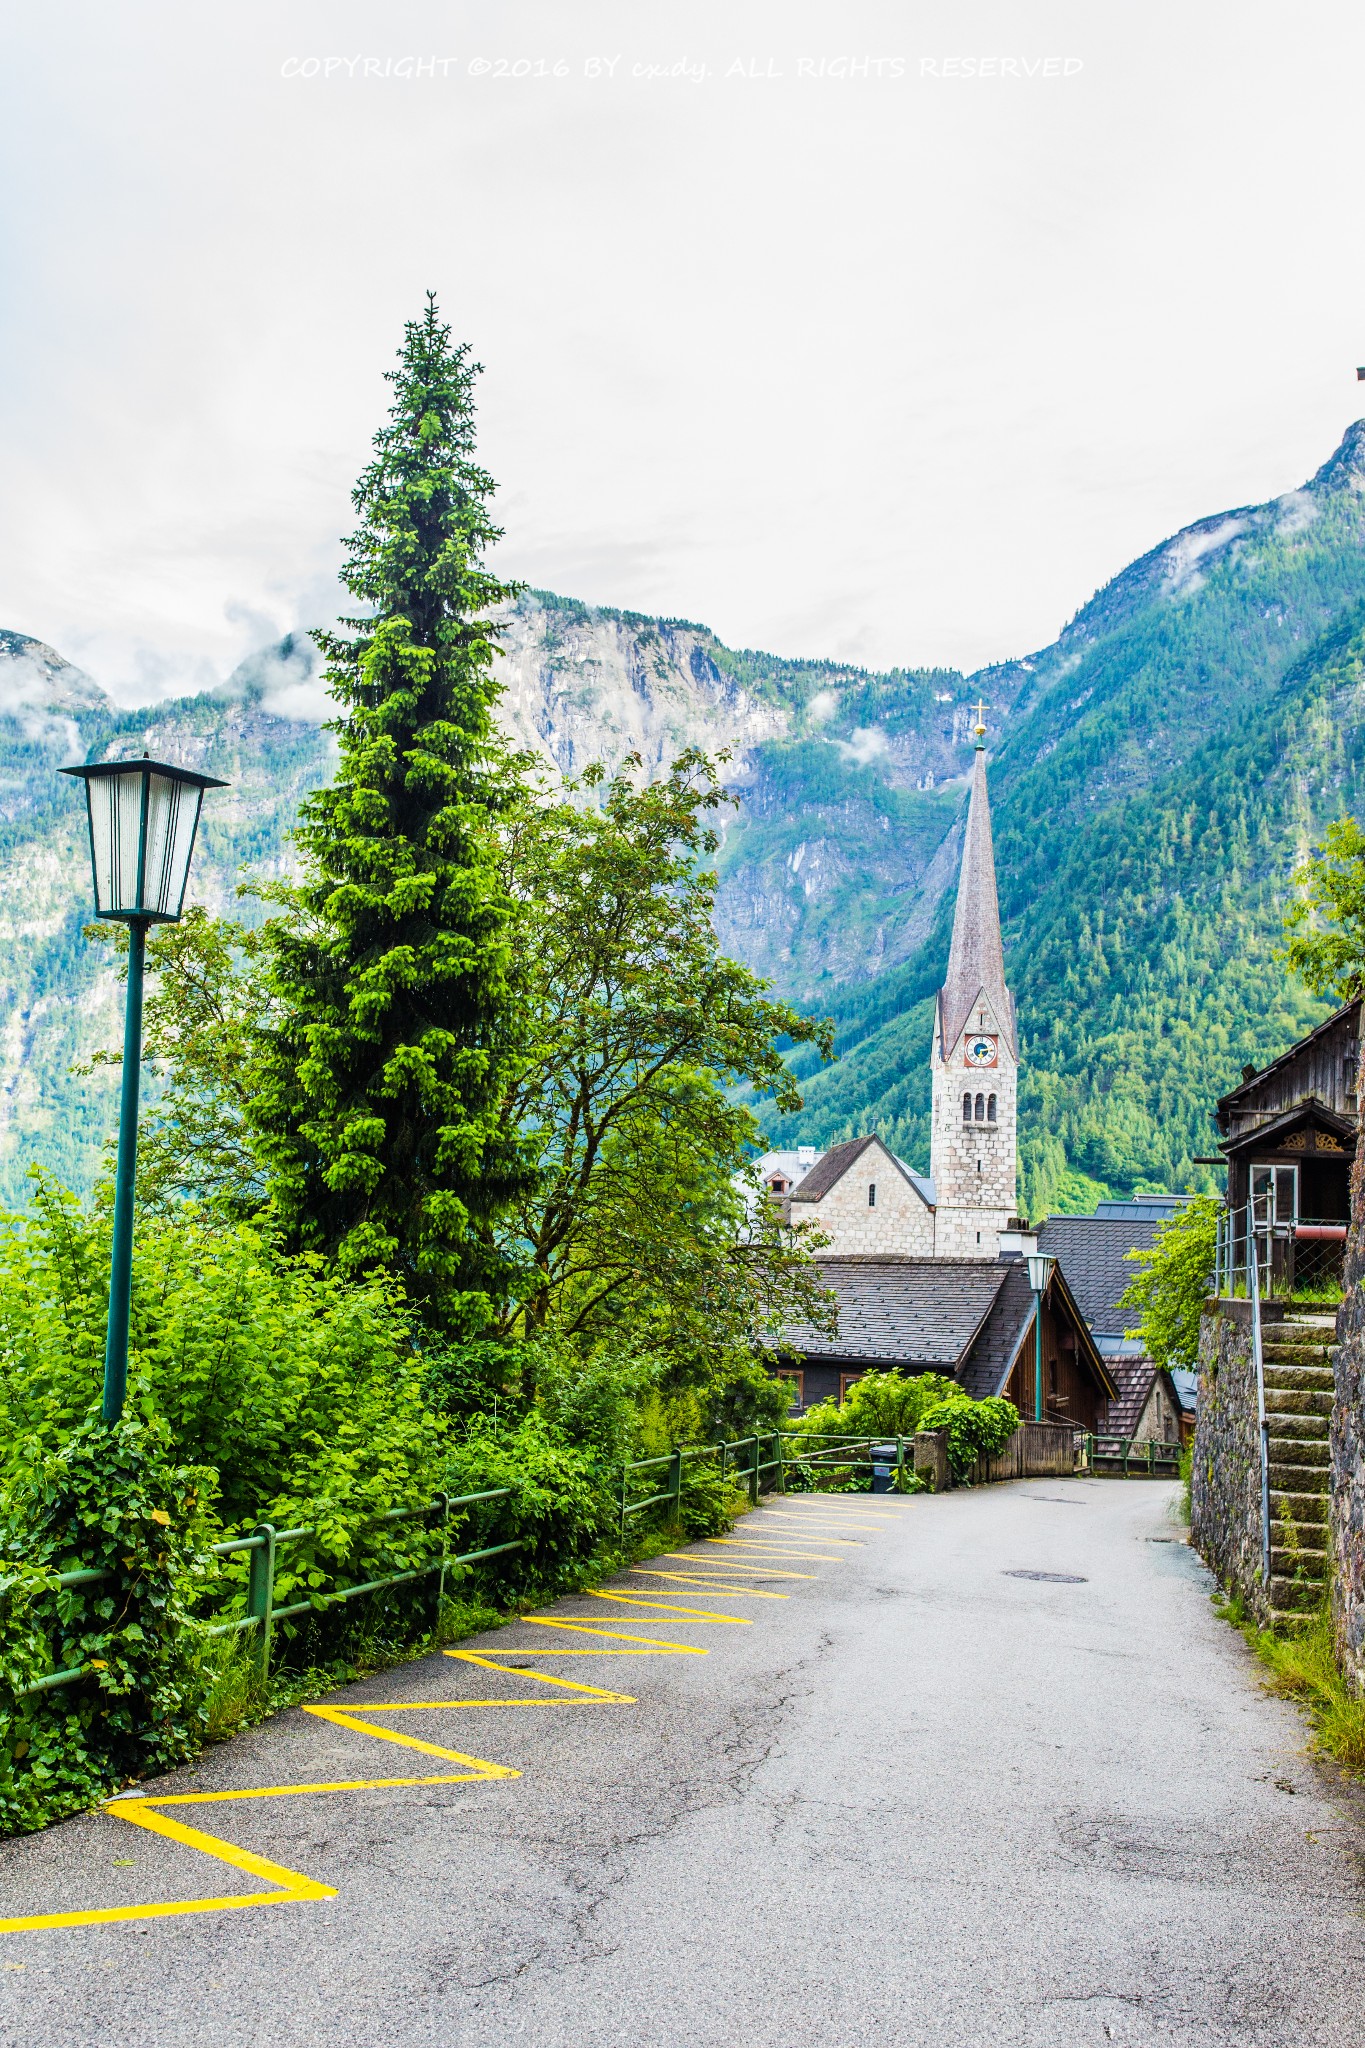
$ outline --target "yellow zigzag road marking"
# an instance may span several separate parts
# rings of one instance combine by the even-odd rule
[[[683,1553],[662,1553],[666,1561],[686,1561],[706,1570],[738,1573],[751,1578],[814,1581],[819,1575],[785,1571],[759,1562],[748,1564],[738,1560],[725,1559],[719,1560],[704,1555],[699,1561],[693,1552]]]
[[[804,1549],[790,1550],[777,1548],[764,1542],[747,1539],[742,1540],[731,1538],[706,1538],[707,1542],[768,1556],[781,1557],[788,1559],[803,1559],[807,1561],[842,1562],[847,1560],[837,1555],[828,1555]]]
[[[752,1625],[750,1618],[733,1616],[695,1608],[681,1601],[678,1596],[658,1595],[651,1599],[591,1589],[591,1597],[639,1609],[668,1620],[693,1620],[715,1624]]]
[[[642,1637],[618,1630],[599,1629],[582,1623],[557,1620],[540,1616],[524,1616],[523,1621],[561,1630],[630,1643],[659,1653],[704,1656],[710,1653],[704,1649],[689,1645]],[[619,1651],[551,1650],[529,1647],[510,1650],[506,1654],[529,1656],[627,1655],[638,1654],[638,1650]]]
[[[752,1587],[739,1586],[723,1577],[686,1573],[671,1573],[633,1565],[631,1571],[694,1589],[722,1589],[731,1597],[749,1597],[784,1600],[791,1597],[785,1594]]]
[[[453,1707],[548,1706],[636,1703],[631,1696],[509,1665],[469,1652],[453,1650],[444,1654],[495,1671],[531,1676],[541,1683],[585,1696],[568,1700],[537,1698],[516,1701],[488,1699],[366,1703],[363,1715],[327,1705],[307,1705],[303,1710],[319,1720],[470,1768],[452,1774],[285,1784],[249,1789],[117,1798],[106,1802],[104,1812],[278,1886],[276,1890],[213,1896],[191,1900],[0,1918],[0,1933],[105,1924],[337,1897],[336,1889],[208,1833],[175,1821],[156,1809],[172,1806],[220,1804],[301,1794],[344,1793],[519,1777],[517,1769],[444,1748],[375,1724],[363,1717],[380,1712],[435,1711]],[[683,1645],[661,1644],[665,1653],[686,1652]]]
[[[753,1526],[766,1527],[770,1520],[784,1521],[793,1525],[803,1525],[821,1532],[840,1527],[853,1527],[865,1531],[883,1526],[880,1520],[862,1520],[844,1516],[830,1517],[819,1517],[791,1511],[768,1510],[763,1512],[761,1523],[756,1521]]]
[[[337,1889],[165,1815],[165,1807],[220,1804],[307,1794],[348,1793],[519,1777],[516,1769],[405,1735],[367,1719],[375,1713],[432,1712],[450,1709],[635,1704],[633,1696],[546,1674],[525,1663],[511,1664],[470,1651],[450,1649],[444,1655],[487,1670],[525,1676],[576,1695],[573,1699],[520,1698],[452,1699],[365,1704],[363,1713],[324,1704],[306,1705],[302,1711],[326,1723],[467,1768],[439,1775],[281,1784],[261,1788],[115,1798],[106,1802],[104,1812],[277,1887],[271,1890],[217,1895],[187,1900],[0,1918],[0,1932],[78,1927],[336,1898]],[[645,1655],[708,1655],[706,1649],[545,1616],[525,1616],[525,1623],[631,1645],[626,1649],[510,1649],[503,1655],[524,1658]],[[593,1589],[593,1597],[636,1608],[666,1620],[752,1626],[750,1619],[697,1608],[668,1593],[642,1599]],[[747,1567],[748,1574],[810,1579],[810,1574],[767,1573],[760,1567]],[[714,1567],[735,1568],[728,1560],[705,1560]],[[787,1595],[753,1592],[752,1597],[783,1598]],[[726,1585],[726,1591],[744,1593],[746,1589]]]

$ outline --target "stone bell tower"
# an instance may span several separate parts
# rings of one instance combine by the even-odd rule
[[[983,709],[979,704],[971,790],[947,976],[938,996],[931,1056],[932,1088],[931,1174],[936,1198],[935,1256],[995,1259],[1000,1235],[1015,1212],[1017,1199],[1016,1121],[1018,1044],[1014,1003],[1005,979],[985,764]]]

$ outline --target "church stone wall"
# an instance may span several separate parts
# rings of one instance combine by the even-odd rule
[[[792,1221],[813,1220],[831,1238],[830,1255],[881,1253],[933,1257],[935,1249],[934,1215],[886,1153],[871,1147],[818,1203],[792,1202]],[[868,1203],[869,1184],[876,1187],[875,1206]]]

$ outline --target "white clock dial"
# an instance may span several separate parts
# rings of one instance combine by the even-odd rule
[[[969,1065],[983,1067],[995,1064],[997,1055],[997,1041],[992,1037],[980,1035],[968,1040],[966,1046],[966,1060]]]

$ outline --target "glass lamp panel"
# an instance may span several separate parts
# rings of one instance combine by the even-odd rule
[[[124,774],[92,776],[87,781],[97,911],[105,915],[136,910],[142,773],[135,768]]]
[[[185,890],[197,819],[202,799],[201,787],[154,773],[148,777],[147,834],[142,909],[157,917],[176,918],[179,914]]]

